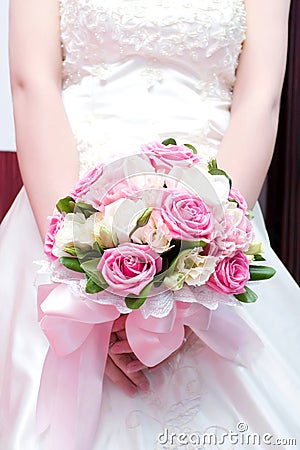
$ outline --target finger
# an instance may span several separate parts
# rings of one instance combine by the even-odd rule
[[[185,326],[184,329],[185,327],[185,337],[186,341],[185,339],[184,344],[186,343],[193,334],[193,332],[189,327]]]
[[[120,317],[115,320],[113,325],[112,330],[114,332],[120,331],[125,329],[125,324],[127,316],[125,315],[121,315]]]
[[[125,330],[120,331],[116,332],[116,333],[118,340],[124,341],[122,340],[127,340],[127,336]]]
[[[132,350],[127,340],[123,340],[125,341],[116,341],[110,348],[110,353],[115,354],[121,354],[128,353],[132,353]]]
[[[121,354],[123,355],[110,354],[110,357],[112,360],[120,370],[126,374],[129,379],[139,388],[144,391],[148,392],[150,387],[149,381],[145,375],[142,371],[134,372],[133,373],[127,372],[127,365],[133,360],[130,354]]]
[[[117,334],[112,332],[110,338],[109,348],[111,348],[111,347],[114,343],[118,341],[118,338]]]
[[[143,370],[147,368],[141,361],[137,360],[132,360],[134,361],[129,362],[126,367],[126,371],[128,374],[137,372]]]
[[[195,340],[199,339],[197,337],[189,327],[185,326],[185,334],[184,338],[180,347],[168,357],[164,360],[158,364],[148,369],[150,373],[154,372],[158,369],[162,367],[167,361],[168,364],[173,357],[185,347],[192,344],[194,340]]]
[[[131,396],[134,396],[137,392],[137,387],[115,364],[112,359],[108,356],[106,364],[105,373],[110,380],[115,384],[120,387],[121,390],[127,394]]]

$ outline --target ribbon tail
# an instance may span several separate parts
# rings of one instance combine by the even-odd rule
[[[206,330],[197,326],[196,322],[197,314],[190,318],[185,318],[184,323],[189,326],[196,335],[209,347],[215,352],[226,359],[233,360],[245,366],[249,366],[252,360],[263,345],[261,341],[255,332],[236,312],[233,308],[227,305],[219,305],[218,309],[211,312],[209,324]]]
[[[81,347],[69,355],[58,357],[50,348],[45,360],[39,394],[37,410],[37,424],[39,432],[44,432],[50,425],[46,439],[46,450],[72,450],[84,448],[91,448],[97,428],[100,412],[103,380],[109,342],[113,321],[95,326]]]
[[[92,332],[91,339],[87,342],[86,349],[82,354],[80,372],[78,395],[79,406],[78,425],[79,434],[78,441],[78,449],[87,449],[92,448],[92,446],[99,422],[101,408],[103,383],[105,369],[109,346],[110,337],[113,324],[113,321],[95,326]]]
[[[50,347],[45,358],[40,382],[37,405],[36,412],[36,425],[37,433],[40,434],[44,432],[48,428],[51,421],[52,413],[54,406],[54,401],[56,393],[57,387],[57,375],[58,377],[57,369],[59,365],[59,357],[55,353]],[[49,395],[49,390],[50,386],[53,390],[53,394]]]

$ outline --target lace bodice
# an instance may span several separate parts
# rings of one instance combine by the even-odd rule
[[[96,164],[111,157],[138,150],[142,143],[171,136],[182,142],[194,143],[210,156],[215,155],[229,120],[229,114],[236,69],[246,29],[246,14],[243,0],[60,0],[62,49],[63,53],[63,96],[67,113],[78,143],[82,173]]]
[[[192,71],[199,78],[199,88],[211,89],[211,83],[217,81],[225,88],[232,87],[238,58],[245,35],[245,13],[243,0],[74,0],[61,0],[61,26],[64,61],[64,82],[65,86],[78,82],[84,75],[91,74],[103,79],[109,79],[115,64],[133,57],[145,58],[144,76],[148,77],[149,84],[153,77],[159,80],[163,75],[163,67],[158,68],[159,64],[176,66]]]

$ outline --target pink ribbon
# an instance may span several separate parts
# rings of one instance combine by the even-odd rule
[[[126,321],[126,332],[129,343],[135,354],[146,366],[151,367],[161,362],[181,346],[184,336],[184,325],[188,326],[207,346],[224,358],[231,360],[237,360],[244,365],[248,365],[252,357],[262,345],[260,339],[241,317],[236,314],[233,307],[220,303],[216,311],[212,311],[197,303],[177,302],[167,317],[161,318],[150,317],[145,319],[139,309],[129,315]]]
[[[40,285],[38,292],[39,314],[40,325],[49,341],[50,345],[44,364],[40,385],[37,409],[37,425],[38,433],[42,433],[50,426],[47,442],[47,450],[64,450],[83,449],[87,450],[92,447],[100,413],[102,386],[111,330],[114,320],[120,315],[114,306],[108,305],[100,305],[74,295],[66,285]]]
[[[104,372],[113,321],[120,315],[115,306],[99,304],[76,295],[64,284],[41,285],[38,292],[39,322],[50,344],[42,372],[37,409],[37,420],[38,432],[41,433],[50,427],[46,450],[69,450],[82,449],[89,450],[92,446],[99,420]],[[197,303],[176,302],[169,315],[163,318],[150,317],[145,319],[140,310],[131,311],[126,320],[126,332],[129,343],[136,356],[147,366],[151,367],[161,362],[181,346],[184,336],[184,325],[189,326],[197,336],[214,351],[223,357],[232,360],[239,358],[242,363],[247,364],[253,355],[261,346],[261,342],[254,332],[230,306],[220,304],[217,310],[212,311]]]

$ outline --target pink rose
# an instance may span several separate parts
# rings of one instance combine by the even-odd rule
[[[246,214],[246,211],[237,207],[232,204],[225,212],[225,216],[224,221],[220,230],[216,235],[215,239],[210,248],[210,254],[217,256],[231,256],[237,251],[247,251],[251,242],[253,241],[254,235],[253,227]]]
[[[189,167],[196,163],[200,161],[199,155],[194,154],[192,150],[186,146],[182,145],[169,145],[167,146],[158,142],[153,142],[151,143],[142,145],[141,150],[146,153],[151,163],[155,170],[164,169],[170,170],[175,166],[185,167]]]
[[[51,218],[47,232],[45,237],[44,246],[44,253],[52,259],[57,259],[57,257],[52,254],[52,250],[55,242],[55,237],[57,233],[61,227],[63,223],[64,216],[60,213],[59,212],[55,212],[53,216]]]
[[[230,190],[228,199],[230,200],[234,200],[238,203],[238,207],[244,211],[246,212],[248,208],[245,198],[242,196],[239,190],[233,187]]]
[[[249,262],[247,258],[244,253],[239,251],[233,257],[229,257],[225,258],[219,262],[214,273],[210,277],[206,284],[213,290],[220,293],[229,294],[239,294],[245,292],[244,285],[248,281],[250,277],[249,270]]]
[[[102,275],[109,286],[111,292],[124,296],[131,294],[138,295],[142,290],[154,277],[162,268],[162,258],[152,251],[148,245],[139,245],[131,243],[126,243],[118,246],[118,247],[105,250],[98,266],[98,270],[102,273]]]
[[[127,169],[126,162],[126,158],[122,158],[106,165],[104,164],[98,166],[94,169],[82,180],[78,183],[76,189],[72,194],[77,198],[91,205],[98,210],[102,212],[104,211],[104,206],[112,203],[122,198],[127,194],[132,193],[127,179],[126,170]],[[122,193],[123,188],[126,184],[128,191]]]
[[[170,234],[173,239],[185,240],[189,241],[202,240],[208,242],[212,239],[213,225],[212,216],[206,204],[198,197],[190,193],[179,190],[164,189],[162,201],[162,208],[160,212],[162,218],[168,229]]]
[[[120,199],[123,198],[129,198],[133,194],[139,190],[139,188],[133,184],[126,180],[124,180],[119,183],[108,191],[102,201],[103,205],[108,205],[115,202]]]
[[[250,221],[244,212],[241,216],[240,220],[236,221],[231,215],[226,215],[225,247],[226,251],[231,251],[234,247],[234,251],[238,250],[245,251],[247,250],[254,237],[254,233],[252,225]]]
[[[84,200],[85,195],[88,193],[92,185],[97,182],[100,177],[102,176],[103,172],[103,164],[97,166],[88,173],[88,174],[78,181],[74,189],[71,193],[70,195],[74,198],[75,201],[80,200]]]

